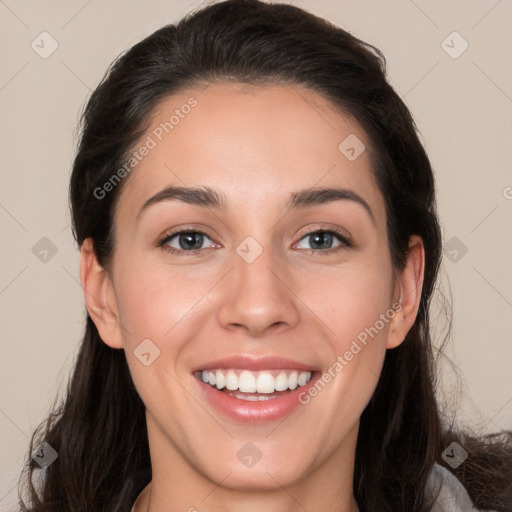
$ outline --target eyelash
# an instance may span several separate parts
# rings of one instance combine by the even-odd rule
[[[335,247],[324,250],[318,249],[299,249],[302,251],[309,251],[312,255],[317,254],[331,254],[340,250],[352,247],[352,243],[348,239],[341,231],[334,228],[327,229],[314,229],[304,234],[299,241],[313,234],[320,233],[330,234],[336,236],[342,244]],[[179,235],[191,233],[200,234],[210,238],[207,234],[202,231],[195,229],[183,229],[167,234],[157,242],[156,246],[170,253],[180,255],[193,256],[207,249],[198,249],[187,251],[174,248],[167,245],[166,244],[175,237]]]

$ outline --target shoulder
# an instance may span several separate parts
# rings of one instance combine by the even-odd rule
[[[438,464],[435,464],[429,477],[427,485],[429,493],[437,497],[431,512],[496,512],[494,511],[485,511],[475,508],[471,500],[467,491],[462,484],[452,472]]]

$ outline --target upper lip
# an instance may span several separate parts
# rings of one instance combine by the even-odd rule
[[[222,369],[245,369],[255,371],[259,370],[282,369],[293,369],[313,372],[319,369],[311,364],[302,363],[292,359],[274,356],[261,356],[233,355],[233,356],[206,362],[199,365],[192,369],[192,373],[203,370]]]

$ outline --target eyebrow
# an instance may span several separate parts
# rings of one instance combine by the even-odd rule
[[[161,202],[172,201],[179,201],[207,208],[212,208],[220,210],[227,210],[228,204],[226,197],[222,192],[206,186],[200,187],[192,187],[170,186],[163,189],[144,202],[137,215],[137,220],[143,212],[153,205]],[[286,210],[299,209],[329,203],[338,200],[344,200],[353,202],[363,207],[375,225],[375,218],[372,210],[368,203],[360,196],[350,189],[331,187],[327,188],[314,188],[300,190],[293,193],[286,205]]]
[[[353,202],[363,207],[366,211],[374,224],[376,223],[374,215],[370,206],[362,197],[352,190],[343,188],[329,187],[330,188],[312,189],[305,189],[293,193],[286,207],[288,211],[295,208],[302,208],[329,203],[330,202],[338,200],[345,200]]]

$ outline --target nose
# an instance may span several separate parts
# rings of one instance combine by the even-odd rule
[[[230,330],[239,329],[243,330],[252,337],[260,337],[283,330],[295,327],[299,320],[299,299],[293,290],[293,285],[290,275],[282,266],[278,266],[272,258],[270,250],[265,250],[253,263],[248,263],[236,254],[234,256],[234,267],[229,276],[227,284],[223,291],[222,302],[218,312],[218,320],[222,327]]]

